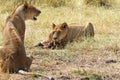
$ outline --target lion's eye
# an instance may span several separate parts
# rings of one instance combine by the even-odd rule
[[[64,24],[63,28],[65,29],[66,27]]]

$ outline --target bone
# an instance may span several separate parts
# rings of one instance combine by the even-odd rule
[[[37,73],[28,72],[21,70],[18,71],[18,72],[23,75],[31,75],[35,74],[36,75],[39,77],[43,77],[47,79],[48,80],[55,80],[53,77],[41,74]]]
[[[61,48],[61,41],[58,42],[54,41],[43,41],[34,46],[35,47],[40,47],[44,49],[50,49]]]

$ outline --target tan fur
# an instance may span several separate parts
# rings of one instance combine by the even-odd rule
[[[85,36],[89,37],[87,36],[92,37],[94,36],[94,28],[92,24],[93,23],[89,23],[85,26],[81,26],[76,24],[72,24],[68,25],[67,23],[63,23],[58,25],[53,24],[52,28],[53,26],[53,29],[49,36],[49,41],[53,41],[57,42],[61,41],[59,42],[65,43],[69,41],[73,41],[74,39],[78,39],[80,37]]]
[[[33,19],[36,20],[36,15],[37,17],[40,13],[40,11],[31,5],[30,5],[26,2],[23,4],[22,4],[15,9],[12,13],[12,14],[7,17],[6,19],[5,26],[3,30],[3,44],[0,48],[0,56],[2,61],[1,64],[1,68],[2,72],[18,72],[20,70],[27,70],[25,71],[29,70],[30,66],[32,62],[32,57],[27,57],[26,54],[24,44],[25,28],[26,28],[25,25],[25,20],[29,19]]]

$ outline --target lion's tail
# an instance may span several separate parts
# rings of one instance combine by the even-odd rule
[[[90,22],[88,23],[87,24],[85,28],[85,36],[92,37],[94,37],[95,32],[94,34],[94,28],[92,23]]]

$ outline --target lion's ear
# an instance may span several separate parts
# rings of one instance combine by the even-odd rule
[[[32,0],[30,0],[29,2],[30,6],[32,4]]]
[[[52,24],[52,29],[54,29],[56,25],[53,23]]]
[[[67,28],[68,26],[69,25],[65,22],[63,23],[62,24],[62,28]]]
[[[26,0],[24,3],[24,9],[27,9],[29,4],[28,4]]]

